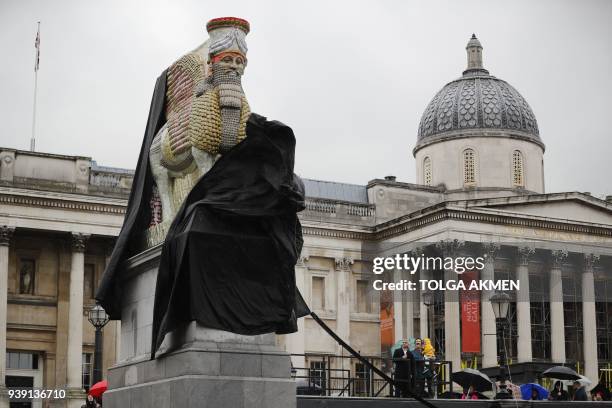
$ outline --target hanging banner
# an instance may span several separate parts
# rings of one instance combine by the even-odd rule
[[[389,291],[381,291],[380,316],[380,328],[381,350],[382,354],[388,353],[390,359],[390,350],[394,343],[394,311],[393,294]]]
[[[480,313],[480,291],[476,290],[462,290],[460,295],[461,313],[461,351],[464,353],[481,353],[481,336]],[[471,282],[478,279],[478,272],[476,271],[462,273],[461,278],[464,283],[466,288],[469,288]]]

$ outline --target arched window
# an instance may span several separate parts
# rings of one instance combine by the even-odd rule
[[[466,186],[472,186],[476,184],[476,155],[473,149],[467,149],[463,150],[463,162],[464,184]]]
[[[424,161],[423,162],[423,176],[424,184],[428,186],[432,186],[432,168],[431,161],[430,157],[425,157]]]
[[[524,177],[523,158],[522,153],[518,150],[514,150],[512,158],[512,168],[513,186],[518,187],[524,187]]]

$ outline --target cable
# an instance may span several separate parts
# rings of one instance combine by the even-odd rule
[[[396,384],[396,382],[381,370],[375,366],[362,356],[345,342],[314,313],[311,310],[310,314],[313,319],[341,346],[345,349],[352,355],[369,368],[381,377],[391,384]],[[410,391],[408,391],[409,396],[429,408],[437,408],[433,404],[414,394]]]

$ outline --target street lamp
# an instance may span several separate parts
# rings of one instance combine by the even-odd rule
[[[499,339],[501,337],[501,341],[498,341],[498,349],[500,372],[500,389],[505,390],[506,373],[505,366],[507,366],[504,341],[505,339],[505,327],[508,321],[508,314],[511,297],[507,294],[502,292],[498,292],[491,296],[489,300],[492,306],[496,320],[496,335]]]
[[[102,328],[106,325],[109,320],[109,316],[106,312],[100,305],[97,304],[88,311],[88,320],[95,328],[95,347],[93,373],[93,384],[94,384],[102,380]]]
[[[427,308],[427,333],[431,343],[435,346],[435,342],[433,338],[430,326],[430,317],[434,315],[431,312],[431,308],[435,302],[435,292],[428,290],[426,290],[421,293],[421,299],[423,303]],[[438,388],[434,383],[434,398],[437,400]],[[428,390],[430,393],[432,386],[432,379],[428,379]],[[434,371],[434,364],[430,362],[430,370]]]

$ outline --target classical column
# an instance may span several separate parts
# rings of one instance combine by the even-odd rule
[[[420,319],[419,326],[419,336],[422,338],[427,337],[431,338],[434,328],[430,326],[431,333],[428,332],[428,316],[431,318],[431,315],[428,315],[428,311],[428,307],[424,304],[422,295],[423,291],[422,292],[421,288],[419,284],[420,297],[419,306],[419,313]],[[420,268],[418,275],[420,280],[430,280],[430,275],[429,271],[425,268]],[[424,254],[426,248],[415,248],[414,252],[415,256],[420,256]],[[432,305],[431,314],[435,313]]]
[[[497,353],[497,347],[496,324],[495,315],[489,299],[495,292],[491,290],[483,290],[481,293],[481,326],[482,364],[484,368],[498,366]],[[494,270],[495,258],[500,248],[499,243],[490,242],[482,244],[483,254],[485,258],[485,265],[481,272],[480,280],[494,281]]]
[[[517,315],[518,337],[517,341],[518,355],[518,362],[532,362],[531,320],[530,319],[530,297],[529,274],[529,257],[535,253],[535,249],[528,247],[518,247],[518,259],[516,273],[517,278],[520,283],[520,289],[518,292],[516,307],[517,307]]]
[[[80,392],[82,389],[82,348],[83,326],[83,296],[84,274],[84,255],[86,243],[89,236],[84,234],[73,233],[71,237],[71,243],[72,253],[69,292],[69,325],[67,345],[67,385],[70,399],[68,407],[80,407],[83,402],[78,400]]]
[[[594,275],[594,266],[599,260],[599,255],[590,253],[584,255],[584,269],[582,275],[582,297],[583,319],[583,348],[585,376],[592,380],[596,383],[598,378],[597,334],[595,302]]]
[[[552,260],[549,288],[550,303],[551,339],[551,358],[553,363],[564,364],[566,360],[565,351],[565,336],[562,281],[562,274],[561,267],[568,255],[568,252],[564,250],[551,250]]]
[[[460,317],[459,296],[458,291],[444,291],[444,307],[445,346],[445,359],[452,362],[453,366],[453,371],[461,368],[461,346]],[[460,249],[465,245],[464,241],[454,240],[446,240],[438,242],[436,246],[441,252],[443,257],[455,257]],[[444,280],[458,280],[458,274],[454,271],[449,269],[444,271]]]
[[[336,311],[336,333],[344,340],[348,343],[350,343],[350,274],[350,267],[353,263],[353,259],[346,257],[335,259],[336,278],[337,288]],[[338,346],[338,354],[342,354],[343,350],[341,346]]]
[[[404,299],[405,305],[404,324],[405,332],[407,337],[415,337],[414,322],[414,308],[415,292],[413,291],[407,290],[405,291],[401,291],[405,293]],[[413,281],[416,274],[414,275],[410,275],[406,278],[410,281]]]
[[[300,354],[300,356],[292,356],[291,359],[293,367],[298,368],[305,368],[306,366],[305,358],[303,355],[305,352],[306,343],[305,322],[305,318],[298,318],[297,323],[298,330],[297,332],[286,335],[286,351],[291,354]],[[296,279],[296,285],[301,294],[304,295],[305,291],[307,272],[307,263],[310,257],[301,255],[295,267]],[[303,375],[303,372],[298,372],[298,375]]]
[[[405,313],[405,306],[404,291],[393,291],[394,305],[394,327],[395,341],[408,337],[407,335],[405,321],[406,314]],[[404,271],[400,269],[395,269],[393,275],[393,282],[400,282],[404,277]]]
[[[13,235],[14,229],[6,226],[0,226],[0,408],[9,408],[8,400],[5,394],[6,356],[7,319],[8,274],[9,250],[10,241]]]

